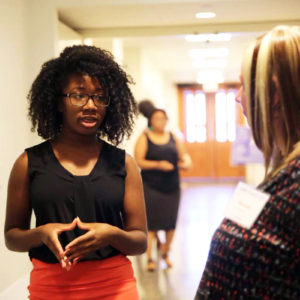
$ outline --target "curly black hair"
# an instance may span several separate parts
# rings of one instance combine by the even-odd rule
[[[148,119],[150,118],[154,110],[156,109],[154,105],[151,100],[145,99],[143,100],[141,100],[138,104],[138,110],[142,115]]]
[[[97,79],[110,99],[110,104],[107,108],[106,115],[99,129],[99,136],[105,137],[113,144],[117,145],[122,142],[125,136],[129,137],[132,131],[137,110],[137,105],[128,85],[134,83],[131,77],[124,72],[119,65],[115,62],[111,53],[102,49],[93,46],[78,45],[65,48],[58,58],[50,60],[43,64],[42,69],[33,83],[27,97],[30,103],[29,110],[29,117],[32,123],[32,132],[37,128],[38,135],[45,139],[53,139],[57,138],[61,131],[62,125],[62,115],[58,108],[58,104],[61,99],[62,90],[66,84],[68,79],[71,74],[77,74],[88,75]]]
[[[142,115],[148,119],[148,127],[151,128],[151,118],[154,113],[160,111],[158,112],[162,112],[165,116],[167,119],[168,117],[166,112],[164,109],[156,108],[150,100],[146,99],[138,103],[138,110]]]

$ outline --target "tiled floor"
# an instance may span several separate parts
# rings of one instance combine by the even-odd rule
[[[223,212],[234,190],[235,184],[182,184],[182,195],[178,219],[178,224],[170,255],[170,257],[174,264],[173,268],[166,270],[162,261],[159,260],[159,265],[157,270],[152,273],[145,271],[146,260],[146,256],[135,257],[132,260],[138,284],[141,300],[192,300],[195,294],[207,257],[211,237],[214,231],[221,221],[223,217]],[[159,259],[159,252],[155,258]]]

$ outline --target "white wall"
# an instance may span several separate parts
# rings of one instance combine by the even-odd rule
[[[141,65],[142,69],[141,74],[141,81],[143,94],[143,98],[147,98],[153,101],[158,108],[165,109],[169,117],[169,126],[171,130],[178,127],[178,106],[177,89],[175,84],[171,81],[169,79],[159,67],[159,66],[151,60],[149,55],[147,49],[143,49],[142,54],[141,61],[142,61]]]
[[[157,64],[153,63],[149,57],[148,50],[143,48],[141,58],[141,82],[143,90],[143,97],[152,100],[157,107],[161,108],[166,109],[167,99],[164,98],[164,77],[162,72]]]
[[[138,47],[125,47],[124,50],[123,63],[123,67],[126,73],[130,75],[135,83],[130,86],[132,92],[136,100],[139,101],[143,98],[142,74],[141,59],[141,49]],[[139,136],[147,126],[147,121],[143,117],[139,115],[136,120],[135,127],[131,136],[128,140],[124,141],[123,146],[130,155],[134,156],[134,149],[136,141]]]
[[[179,125],[178,98],[178,94],[176,85],[164,74],[163,79],[163,88],[164,86],[162,93],[165,104],[165,107],[164,107],[167,111],[169,118],[169,126],[171,130],[171,131],[175,133],[179,129]]]
[[[60,21],[58,21],[58,44],[56,50],[56,56],[58,56],[65,47],[75,45],[82,44],[83,42],[83,38],[80,34],[69,27]]]
[[[40,142],[40,138],[30,132],[30,124],[27,117],[27,101],[26,97],[32,81],[39,71],[42,63],[53,57],[55,53],[57,34],[57,15],[54,7],[46,1],[30,0],[25,1],[21,0],[0,0],[0,34],[1,38],[0,57],[0,89],[2,93],[1,101],[0,120],[0,216],[1,221],[0,226],[0,293],[6,288],[21,277],[25,276],[29,272],[31,265],[26,253],[19,253],[8,251],[5,246],[3,234],[6,203],[6,194],[8,178],[12,165],[18,156],[23,152],[25,148],[37,142]]]
[[[158,107],[166,110],[170,120],[169,123],[170,130],[177,130],[178,116],[178,108],[176,87],[164,74],[160,68],[151,61],[146,49],[142,49],[138,47],[128,47],[124,49],[124,68],[128,74],[132,76],[135,82],[135,85],[131,86],[132,91],[135,97],[138,102],[144,99],[149,99]],[[147,121],[143,116],[139,115],[136,121],[135,129],[130,139],[124,142],[124,146],[127,152],[133,154],[134,150],[134,146],[138,137],[147,126]]]
[[[0,240],[0,292],[11,283],[24,274],[29,268],[29,261],[26,254],[22,253],[14,253],[9,251],[5,248],[3,235],[6,201],[6,193],[8,176],[13,163],[17,157],[29,143],[29,139],[30,125],[26,116],[27,112],[26,109],[27,105],[26,96],[27,91],[26,80],[26,52],[27,50],[25,22],[26,16],[24,1],[20,0],[6,1],[1,1],[0,18],[0,34],[1,38],[0,57],[0,89],[2,93],[1,101],[0,120],[0,171],[0,233],[1,231]]]
[[[97,39],[92,39],[94,46],[95,46],[108,51],[112,53],[113,49],[113,39],[111,38],[95,38]]]

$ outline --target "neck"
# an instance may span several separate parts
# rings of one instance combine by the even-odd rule
[[[82,135],[74,134],[70,132],[62,131],[62,132],[56,141],[67,146],[78,147],[92,147],[98,144],[99,140],[96,135]]]
[[[162,135],[166,132],[163,130],[154,129],[151,131],[155,134],[160,135]]]

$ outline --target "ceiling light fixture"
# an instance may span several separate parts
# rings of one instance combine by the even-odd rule
[[[232,36],[231,35],[230,33],[219,33],[217,34],[194,34],[186,35],[185,38],[187,42],[208,42],[206,41],[215,42],[219,41],[221,42],[225,42],[230,41]]]
[[[90,38],[85,38],[83,42],[83,44],[89,46],[93,46],[93,40]]]
[[[228,56],[229,52],[228,48],[208,48],[204,49],[198,48],[200,49],[190,49],[189,51],[189,55],[194,59],[212,58],[223,58],[227,56]]]
[[[197,82],[200,84],[216,83],[220,83],[224,82],[224,78],[222,73],[220,70],[216,70],[210,69],[212,70],[207,70],[199,71],[197,75]]]
[[[208,69],[217,68],[225,68],[227,65],[227,61],[226,59],[218,58],[216,59],[197,59],[192,62],[193,67],[196,68]]]
[[[205,19],[215,18],[216,17],[216,13],[212,12],[199,12],[195,14],[196,18]]]

